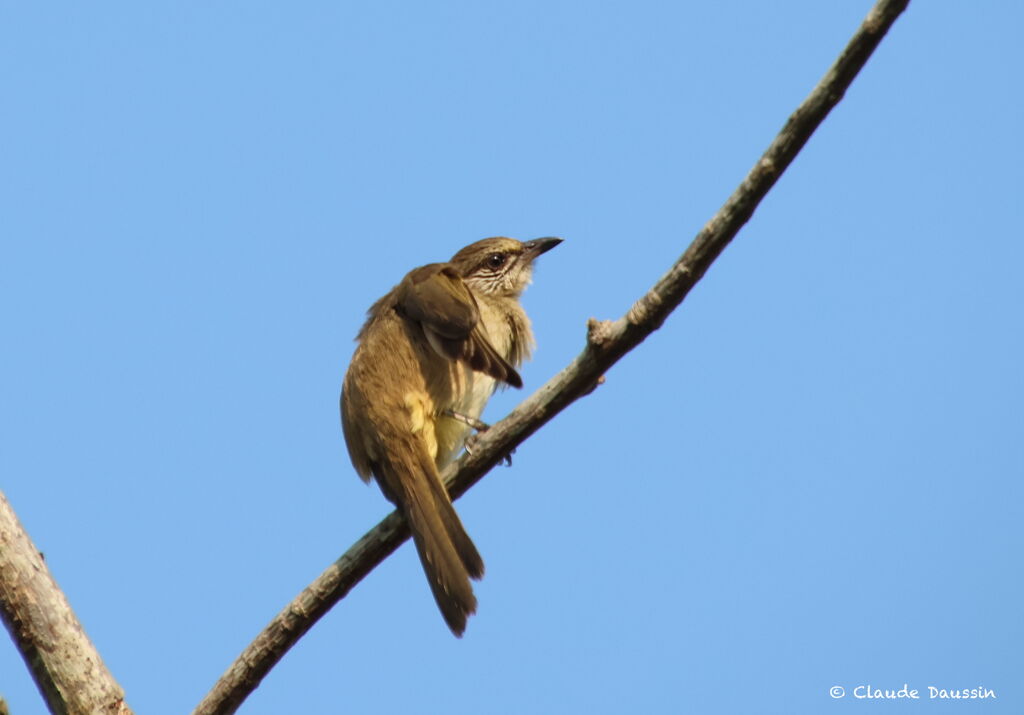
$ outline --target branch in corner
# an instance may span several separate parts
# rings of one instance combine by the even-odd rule
[[[131,711],[124,701],[124,693],[104,664],[51,574],[42,556],[28,536],[3,493],[0,493],[0,614],[51,713],[102,713],[130,715]],[[0,698],[0,713],[6,712],[6,706]]]

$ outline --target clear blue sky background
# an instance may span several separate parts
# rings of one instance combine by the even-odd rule
[[[540,343],[523,391],[497,395],[486,416],[494,422],[580,351],[587,317],[618,318],[684,250],[838,54],[871,5],[864,2],[545,3],[5,3],[0,10],[0,312],[0,483],[138,713],[187,713],[268,619],[389,510],[380,492],[355,478],[336,416],[338,391],[365,309],[407,271],[488,235],[563,236],[566,243],[544,257],[525,301]],[[916,1],[901,19],[842,102],[720,260],[665,326],[607,374],[607,383],[520,447],[512,469],[497,469],[457,505],[488,564],[478,612],[461,642],[447,632],[408,544],[368,578],[285,658],[246,704],[243,713],[840,713],[878,708],[851,695],[857,685],[995,689],[997,701],[901,703],[901,712],[1018,713],[1024,710],[1021,554],[1024,547],[1024,293],[1021,3]],[[23,664],[10,644],[0,647],[0,689],[17,715],[44,711]]]

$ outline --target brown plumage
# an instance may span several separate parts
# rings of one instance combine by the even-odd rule
[[[357,338],[359,343],[345,378],[341,398],[342,426],[353,464],[364,481],[374,477],[387,497],[405,514],[435,599],[451,631],[460,637],[477,603],[469,580],[482,578],[484,563],[457,515],[438,472],[462,450],[469,428],[450,412],[477,419],[499,383],[521,387],[522,381],[516,369],[532,350],[531,326],[517,299],[530,281],[533,259],[558,244],[561,239],[539,239],[525,243],[510,238],[491,238],[476,242],[459,251],[448,263],[429,264],[410,271],[397,286],[373,305]]]

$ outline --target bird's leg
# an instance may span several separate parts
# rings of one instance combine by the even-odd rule
[[[489,429],[490,425],[476,418],[461,413],[449,408],[442,411],[442,415],[453,419],[469,426],[479,432],[483,432]]]
[[[441,414],[467,425],[473,429],[478,433],[482,433],[490,429],[490,425],[477,418],[472,417],[456,411],[447,407]],[[474,444],[478,438],[478,434],[474,434],[467,437],[464,444],[466,452],[471,455],[473,454]],[[506,466],[511,466],[512,462],[512,456],[514,449],[503,457]]]

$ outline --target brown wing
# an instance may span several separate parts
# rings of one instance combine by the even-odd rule
[[[523,384],[520,375],[505,359],[500,356],[478,326],[463,344],[464,353],[461,357],[471,368],[517,388],[521,388]]]
[[[420,323],[429,341],[436,351],[450,359],[463,361],[473,369],[516,387],[522,387],[522,379],[513,367],[495,350],[481,329],[479,309],[472,293],[451,264],[430,264],[413,270],[404,278],[397,291],[397,307],[407,317]]]
[[[479,321],[479,310],[470,290],[449,264],[430,264],[413,270],[403,279],[398,292],[399,306],[408,317],[430,327],[437,334],[445,338],[460,340],[467,339]]]

